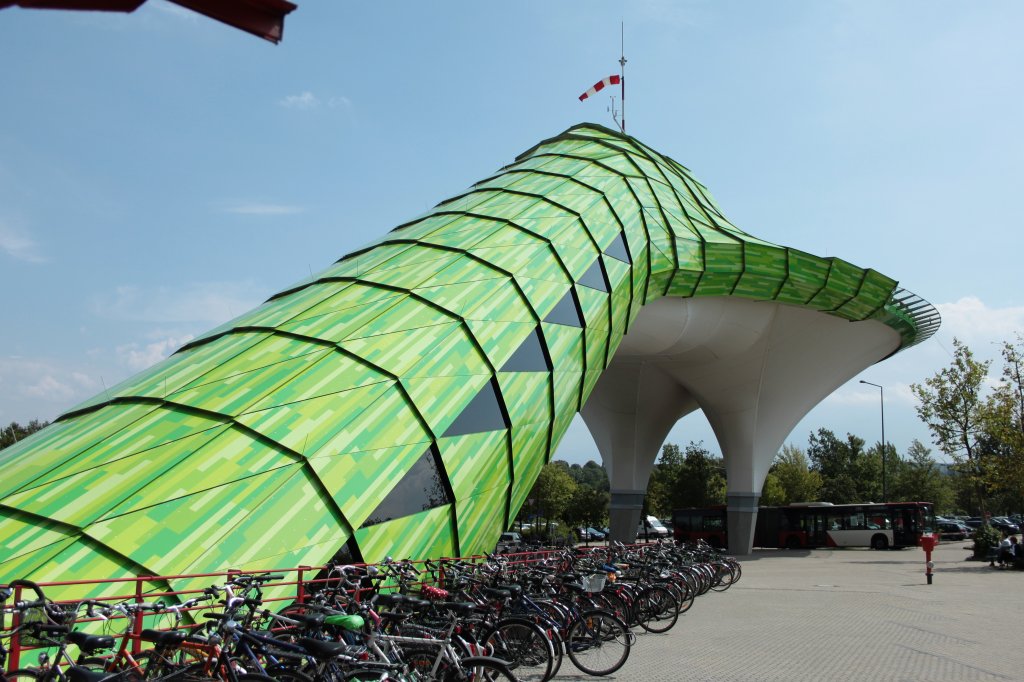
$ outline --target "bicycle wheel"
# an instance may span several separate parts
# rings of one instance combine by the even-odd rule
[[[517,679],[503,662],[495,658],[487,657],[469,657],[460,660],[461,672],[457,675],[448,675],[443,679],[454,682],[486,682],[495,681],[516,682]],[[452,669],[452,673],[457,672]]]
[[[717,592],[721,592],[727,590],[732,584],[734,574],[728,565],[721,562],[717,562],[712,567],[714,574],[711,589]]]
[[[601,676],[610,674],[622,667],[628,658],[631,648],[632,639],[625,624],[611,613],[597,610],[583,612],[580,619],[571,625],[566,641],[567,654],[575,666],[581,671],[594,676]]]
[[[0,672],[0,678],[9,682],[32,682],[39,679],[39,674],[37,671],[28,669],[17,669],[5,674],[1,669]]]
[[[499,621],[483,638],[483,642],[493,647],[493,657],[507,662],[509,668],[520,682],[544,682],[553,676],[554,652],[553,645],[542,628],[526,619],[516,618],[509,618]]]
[[[661,586],[651,586],[641,594],[639,604],[640,617],[639,619],[641,627],[648,632],[657,633],[664,633],[671,629],[677,621],[679,616],[678,603],[669,590]]]
[[[683,596],[679,603],[679,613],[684,613],[690,609],[694,602],[694,591],[684,584]]]

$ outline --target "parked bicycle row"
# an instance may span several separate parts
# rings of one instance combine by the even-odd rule
[[[109,598],[53,603],[35,583],[20,580],[0,589],[4,630],[0,635],[0,671],[7,669],[8,643],[17,651],[30,646],[35,663],[6,672],[6,680],[54,682],[334,682],[342,680],[514,680],[544,682],[556,676],[566,659],[581,672],[597,676],[612,674],[626,664],[639,634],[668,632],[702,593],[725,590],[741,577],[740,564],[703,546],[679,548],[667,543],[630,547],[615,545],[583,551],[569,549],[484,557],[472,560],[390,561],[374,565],[331,565],[289,584],[284,573],[238,573],[200,591],[158,593],[119,600]],[[274,602],[267,596],[283,585],[294,585],[295,597]]]

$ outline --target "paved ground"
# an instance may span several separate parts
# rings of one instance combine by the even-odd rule
[[[608,679],[734,682],[863,681],[926,682],[953,681],[1024,680],[1024,572],[991,569],[987,562],[968,562],[965,543],[942,544],[933,555],[936,565],[933,585],[926,585],[923,550],[879,551],[865,550],[762,551],[743,558],[743,579],[726,592],[702,596],[669,634],[640,636],[625,667]],[[572,663],[565,662],[558,679],[577,679]]]

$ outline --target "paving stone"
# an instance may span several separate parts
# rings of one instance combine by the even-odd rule
[[[721,682],[941,682],[1024,680],[1024,571],[992,569],[987,562],[966,562],[970,546],[962,542],[941,544],[932,556],[936,564],[933,585],[926,585],[924,555],[920,549],[885,551],[854,549],[799,551],[759,551],[742,559],[742,579],[726,592],[703,595],[668,634],[639,636],[627,664],[610,679]],[[567,661],[557,679],[584,679]]]

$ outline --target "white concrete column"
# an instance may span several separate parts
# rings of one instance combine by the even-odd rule
[[[696,409],[696,404],[680,385],[651,362],[616,359],[602,374],[581,413],[595,441],[609,476],[611,492],[610,527],[611,539],[626,542],[634,541],[650,473],[669,431],[682,416]]]

